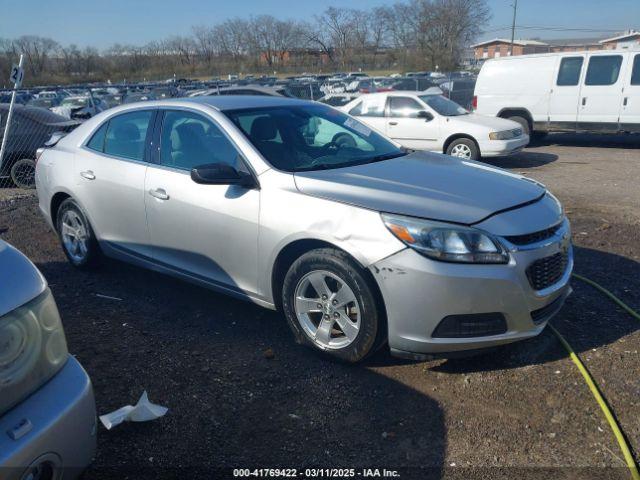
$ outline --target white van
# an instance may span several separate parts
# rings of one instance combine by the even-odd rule
[[[512,119],[521,124],[525,132],[530,132],[534,138],[553,131],[587,131],[605,133],[640,132],[640,50],[606,50],[590,52],[571,52],[514,56],[487,60],[482,67],[475,88],[473,104],[477,113]]]

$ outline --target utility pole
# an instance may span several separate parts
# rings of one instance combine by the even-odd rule
[[[515,33],[516,18],[517,6],[517,0],[514,0],[513,9],[513,16],[511,34],[511,38],[510,51],[509,56],[513,56],[514,39]]]

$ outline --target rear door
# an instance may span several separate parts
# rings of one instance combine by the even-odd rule
[[[358,119],[370,126],[381,133],[385,135],[386,123],[384,110],[385,110],[386,95],[365,95],[348,113],[353,116],[358,117]]]
[[[624,54],[616,53],[617,54],[599,53],[595,54],[589,54],[587,59],[588,63],[582,84],[578,109],[578,129],[611,132],[617,131],[621,108],[624,71]]]
[[[577,120],[579,100],[580,96],[580,82],[585,61],[585,55],[572,55],[568,56],[560,57],[555,81],[550,90],[548,113],[549,120],[552,128],[558,128],[575,129]]]
[[[105,122],[96,130],[82,149],[82,153],[76,155],[75,164],[78,199],[85,210],[100,240],[109,242],[110,246],[122,251],[150,257],[151,251],[146,220],[144,187],[149,152],[147,146],[152,133],[156,110],[152,109],[140,109],[117,115]]]
[[[431,111],[413,98],[401,96],[389,96],[387,110],[387,123],[386,134],[406,148],[422,150],[433,150],[440,151],[440,144],[439,140],[440,134],[440,116],[436,113]],[[435,117],[429,121],[418,116],[421,111],[429,111]]]
[[[624,86],[620,119],[620,129],[624,131],[636,132],[640,132],[640,53],[634,53],[629,56],[628,61],[631,68],[627,68],[625,76],[626,78]]]

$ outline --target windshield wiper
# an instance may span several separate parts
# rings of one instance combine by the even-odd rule
[[[404,156],[408,155],[408,153],[406,152],[395,152],[393,153],[383,154],[372,157],[361,163],[362,164],[372,163],[387,160]]]

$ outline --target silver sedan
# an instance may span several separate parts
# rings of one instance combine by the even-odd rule
[[[485,348],[538,335],[570,293],[569,280],[573,264],[569,225],[557,200],[540,183],[479,163],[432,153],[407,153],[398,145],[347,114],[317,103],[272,97],[221,96],[130,104],[101,113],[39,153],[36,176],[40,210],[58,234],[69,261],[78,268],[94,267],[105,255],[159,271],[283,312],[298,342],[345,361],[357,362],[387,343],[395,355],[417,358]]]

